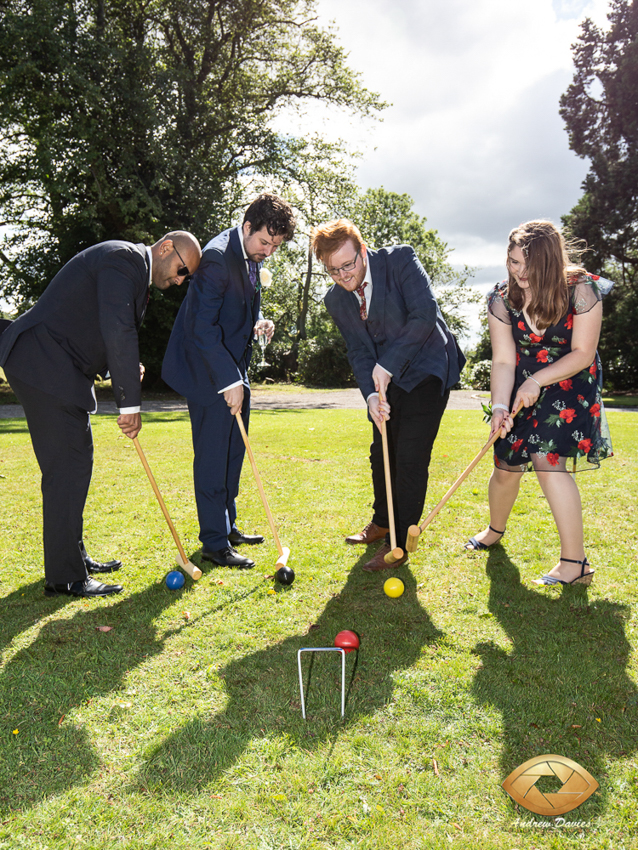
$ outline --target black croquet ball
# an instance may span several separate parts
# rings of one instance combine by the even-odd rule
[[[283,585],[290,585],[294,582],[295,574],[291,567],[286,566],[282,566],[276,571],[275,576],[276,580]]]

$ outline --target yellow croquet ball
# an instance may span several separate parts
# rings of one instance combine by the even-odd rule
[[[404,593],[404,584],[400,579],[392,577],[386,580],[383,588],[386,595],[392,598],[398,598]]]

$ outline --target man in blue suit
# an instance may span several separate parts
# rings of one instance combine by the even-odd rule
[[[260,310],[260,274],[263,261],[294,236],[295,222],[291,206],[277,196],[265,193],[256,198],[246,210],[242,225],[222,232],[205,246],[201,263],[192,280],[175,322],[163,363],[162,377],[171,387],[187,398],[191,421],[194,452],[194,482],[203,558],[221,566],[252,568],[255,562],[239,553],[233,548],[241,543],[254,544],[263,542],[263,537],[246,535],[237,528],[235,503],[244,455],[244,445],[235,416],[239,411],[248,430],[250,395],[247,373],[254,335],[260,330],[270,340],[274,331],[273,322],[263,319]]]
[[[0,364],[25,413],[36,458],[42,473],[45,596],[100,597],[123,590],[121,585],[102,584],[89,574],[110,572],[121,568],[120,560],[100,564],[88,556],[83,541],[83,512],[92,474],[93,452],[90,417],[97,409],[94,385],[95,376],[110,374],[114,396],[119,409],[118,425],[126,436],[133,438],[141,431],[141,395],[138,333],[150,295],[151,284],[163,292],[173,285],[181,285],[197,267],[201,254],[199,243],[189,232],[173,231],[150,247],[114,239],[88,248],[71,259],[51,281],[35,305],[11,323],[0,323]]]
[[[441,315],[426,273],[411,246],[395,246],[374,251],[367,248],[356,225],[345,219],[323,223],[313,231],[312,244],[315,253],[335,282],[325,295],[325,304],[346,342],[350,362],[358,385],[367,402],[369,417],[374,424],[370,458],[374,493],[374,513],[372,521],[360,534],[348,538],[348,542],[367,544],[383,538],[384,543],[363,569],[373,571],[391,568],[383,559],[390,550],[388,532],[389,524],[380,430],[382,421],[391,419],[387,425],[398,545],[404,547],[409,526],[419,523],[425,499],[431,450],[449,397],[450,388],[458,381],[465,359]]]

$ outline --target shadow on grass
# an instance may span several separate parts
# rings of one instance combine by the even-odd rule
[[[605,791],[605,757],[619,758],[638,750],[638,690],[627,674],[630,647],[624,625],[630,614],[628,607],[605,599],[590,605],[587,588],[578,585],[561,589],[525,588],[515,566],[498,546],[488,557],[487,574],[491,582],[489,608],[513,643],[509,652],[492,643],[480,643],[473,652],[481,656],[482,664],[474,680],[473,691],[478,703],[494,705],[502,715],[504,741],[501,762],[503,780],[517,767],[529,759],[544,754],[558,754],[572,759],[589,771]],[[595,795],[584,807],[583,812],[594,813],[601,804]]]
[[[58,617],[44,624],[34,640],[16,652],[3,667],[0,679],[0,716],[3,720],[0,738],[0,811],[26,807],[83,782],[99,767],[99,757],[85,729],[64,718],[78,706],[95,697],[117,690],[128,673],[147,658],[160,653],[170,632],[158,636],[154,622],[163,610],[180,598],[155,585],[107,607],[97,602],[71,602],[69,597],[43,599],[41,581],[22,588],[0,600],[0,635],[4,649],[23,631],[53,612],[58,611]],[[73,609],[67,618],[60,618],[59,609],[69,602]],[[96,631],[97,626],[110,625],[114,629],[107,633]]]
[[[360,635],[361,647],[354,672],[355,656],[348,655],[346,675],[350,683],[344,723],[349,723],[361,716],[370,714],[390,701],[394,689],[393,672],[411,667],[420,656],[423,647],[441,639],[442,635],[418,601],[414,577],[405,566],[393,574],[400,576],[405,585],[405,592],[399,600],[391,600],[382,592],[386,574],[369,574],[361,571],[361,565],[369,556],[364,555],[351,571],[343,589],[331,599],[309,633],[296,635],[268,648],[235,660],[218,672],[226,688],[228,701],[224,710],[214,715],[201,715],[180,728],[168,739],[150,749],[137,786],[157,793],[188,790],[205,786],[233,764],[253,740],[284,734],[295,744],[312,749],[331,736],[342,723],[340,716],[340,658],[335,652],[316,655],[310,688],[306,693],[307,721],[302,720],[297,669],[297,652],[300,647],[332,646],[336,634],[343,629],[352,629]],[[304,667],[307,682],[307,658]]]

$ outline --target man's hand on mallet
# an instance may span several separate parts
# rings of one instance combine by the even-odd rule
[[[224,398],[230,410],[231,416],[241,411],[243,402],[244,392],[243,384],[242,384],[227,390],[223,392]]]
[[[375,389],[383,399],[387,399],[387,388],[391,380],[391,375],[377,364],[374,368],[372,374],[372,378],[374,383]]]
[[[390,419],[390,407],[387,401],[381,402],[379,396],[375,394],[370,396],[368,400],[368,407],[370,415],[373,421],[381,431],[382,422]]]
[[[125,436],[126,436],[133,440],[139,433],[142,427],[141,413],[137,413],[121,414],[120,415],[117,420],[117,424],[121,429]]]

